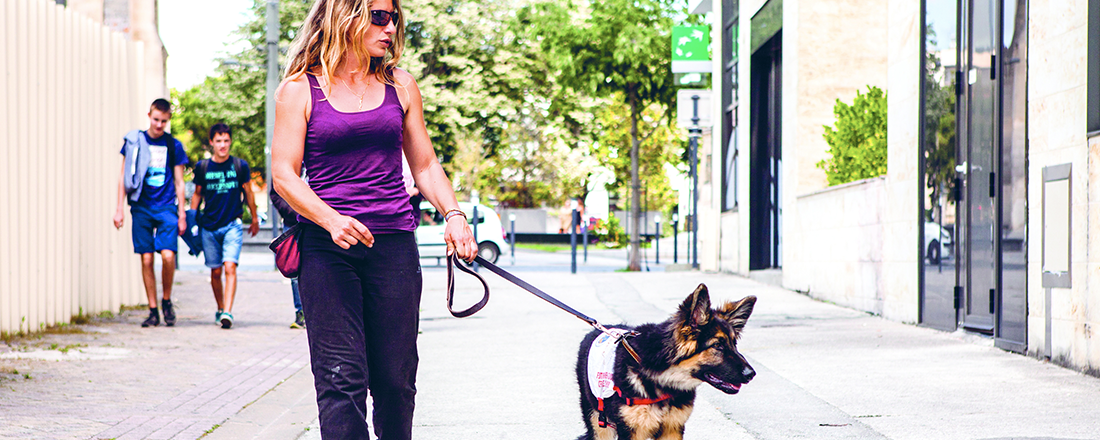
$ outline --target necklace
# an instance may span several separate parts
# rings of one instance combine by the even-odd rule
[[[358,98],[358,110],[362,110],[362,106],[365,95],[369,89],[370,81],[368,77],[367,83],[367,87],[362,94],[356,94],[344,80],[340,80],[347,90],[351,93]]]

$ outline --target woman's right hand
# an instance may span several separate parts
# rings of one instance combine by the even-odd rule
[[[368,248],[373,246],[374,242],[374,238],[369,229],[356,219],[352,217],[344,215],[339,215],[334,218],[326,222],[323,226],[330,234],[334,243],[343,249],[347,249],[359,243],[364,243]]]

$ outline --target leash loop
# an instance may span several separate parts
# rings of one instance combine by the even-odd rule
[[[486,281],[477,273],[464,264],[456,254],[453,254],[447,258],[448,263],[447,296],[447,306],[449,311],[454,317],[461,318],[470,316],[481,310],[488,303],[489,297],[489,288]],[[484,289],[484,293],[482,299],[477,303],[465,310],[455,311],[453,307],[453,297],[455,285],[454,268],[456,265],[460,270],[473,276],[480,281]]]

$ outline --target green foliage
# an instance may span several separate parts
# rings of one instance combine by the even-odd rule
[[[466,0],[427,0],[404,5],[409,12],[408,45],[403,64],[416,78],[424,96],[426,122],[436,151],[460,193],[476,190],[484,197],[497,200],[506,206],[531,207],[559,204],[568,198],[584,195],[587,168],[578,165],[576,149],[591,137],[593,108],[601,101],[562,89],[557,84],[557,72],[527,29],[515,19],[516,11],[525,7],[529,0],[504,0],[489,2]]]
[[[831,158],[817,163],[817,167],[825,170],[829,185],[836,185],[887,174],[887,101],[885,92],[876,87],[869,86],[866,94],[857,93],[852,105],[845,104],[838,99],[834,108],[834,113],[837,119],[834,127],[825,126],[824,138],[830,147]]]
[[[599,223],[595,226],[592,232],[597,240],[606,247],[611,248],[620,248],[624,247],[629,243],[629,239],[626,235],[625,229],[622,227],[618,218],[614,216],[610,216],[607,220]]]
[[[653,134],[642,141],[639,150],[638,173],[644,198],[640,202],[642,206],[654,211],[666,211],[677,203],[677,193],[672,190],[666,171],[667,166],[685,165],[680,154],[686,148],[687,140],[675,125],[665,125],[662,121],[662,110],[659,104],[652,104],[640,114],[639,129]],[[592,153],[601,164],[613,169],[614,181],[607,186],[609,193],[621,194],[620,204],[629,205],[631,169],[630,152],[630,108],[619,102],[607,106],[597,116],[597,123],[603,130],[596,143],[591,146]]]
[[[943,194],[953,191],[956,160],[956,118],[955,114],[956,98],[954,88],[950,85],[941,85],[937,77],[946,74],[941,61],[934,51],[929,51],[926,56],[923,75],[925,102],[924,142],[922,150],[925,161],[925,182],[932,207],[938,207]],[[937,47],[934,29],[927,26],[928,47]]]
[[[265,173],[266,113],[266,0],[253,0],[253,18],[237,30],[237,35],[248,44],[247,48],[229,56],[230,64],[224,64],[217,68],[216,74],[208,77],[202,82],[185,91],[171,91],[176,110],[173,116],[173,131],[184,144],[192,163],[209,156],[208,131],[213,124],[223,121],[233,129],[233,147],[230,153],[246,160],[253,172]],[[312,2],[297,0],[279,0],[281,66],[284,62],[286,50],[304,19]]]
[[[640,180],[638,157],[640,144],[654,132],[644,133],[638,127],[644,111],[652,104],[662,105],[667,118],[671,113],[675,89],[671,72],[671,31],[674,16],[683,14],[685,7],[672,0],[592,0],[577,2],[552,0],[539,2],[520,10],[517,16],[519,23],[538,44],[551,67],[558,73],[557,79],[563,86],[575,92],[597,97],[619,97],[629,108],[629,144],[625,144],[631,158],[632,185]],[[636,230],[631,235],[632,248],[629,265],[631,270],[640,270],[639,237]],[[640,194],[634,191],[631,195],[633,215],[637,217],[640,207]]]

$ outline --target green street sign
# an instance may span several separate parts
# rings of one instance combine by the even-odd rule
[[[674,26],[672,30],[672,61],[710,61],[709,46],[709,40],[710,26]]]
[[[710,26],[674,26],[672,30],[672,73],[688,73],[709,72],[713,69],[709,51],[709,40]]]

